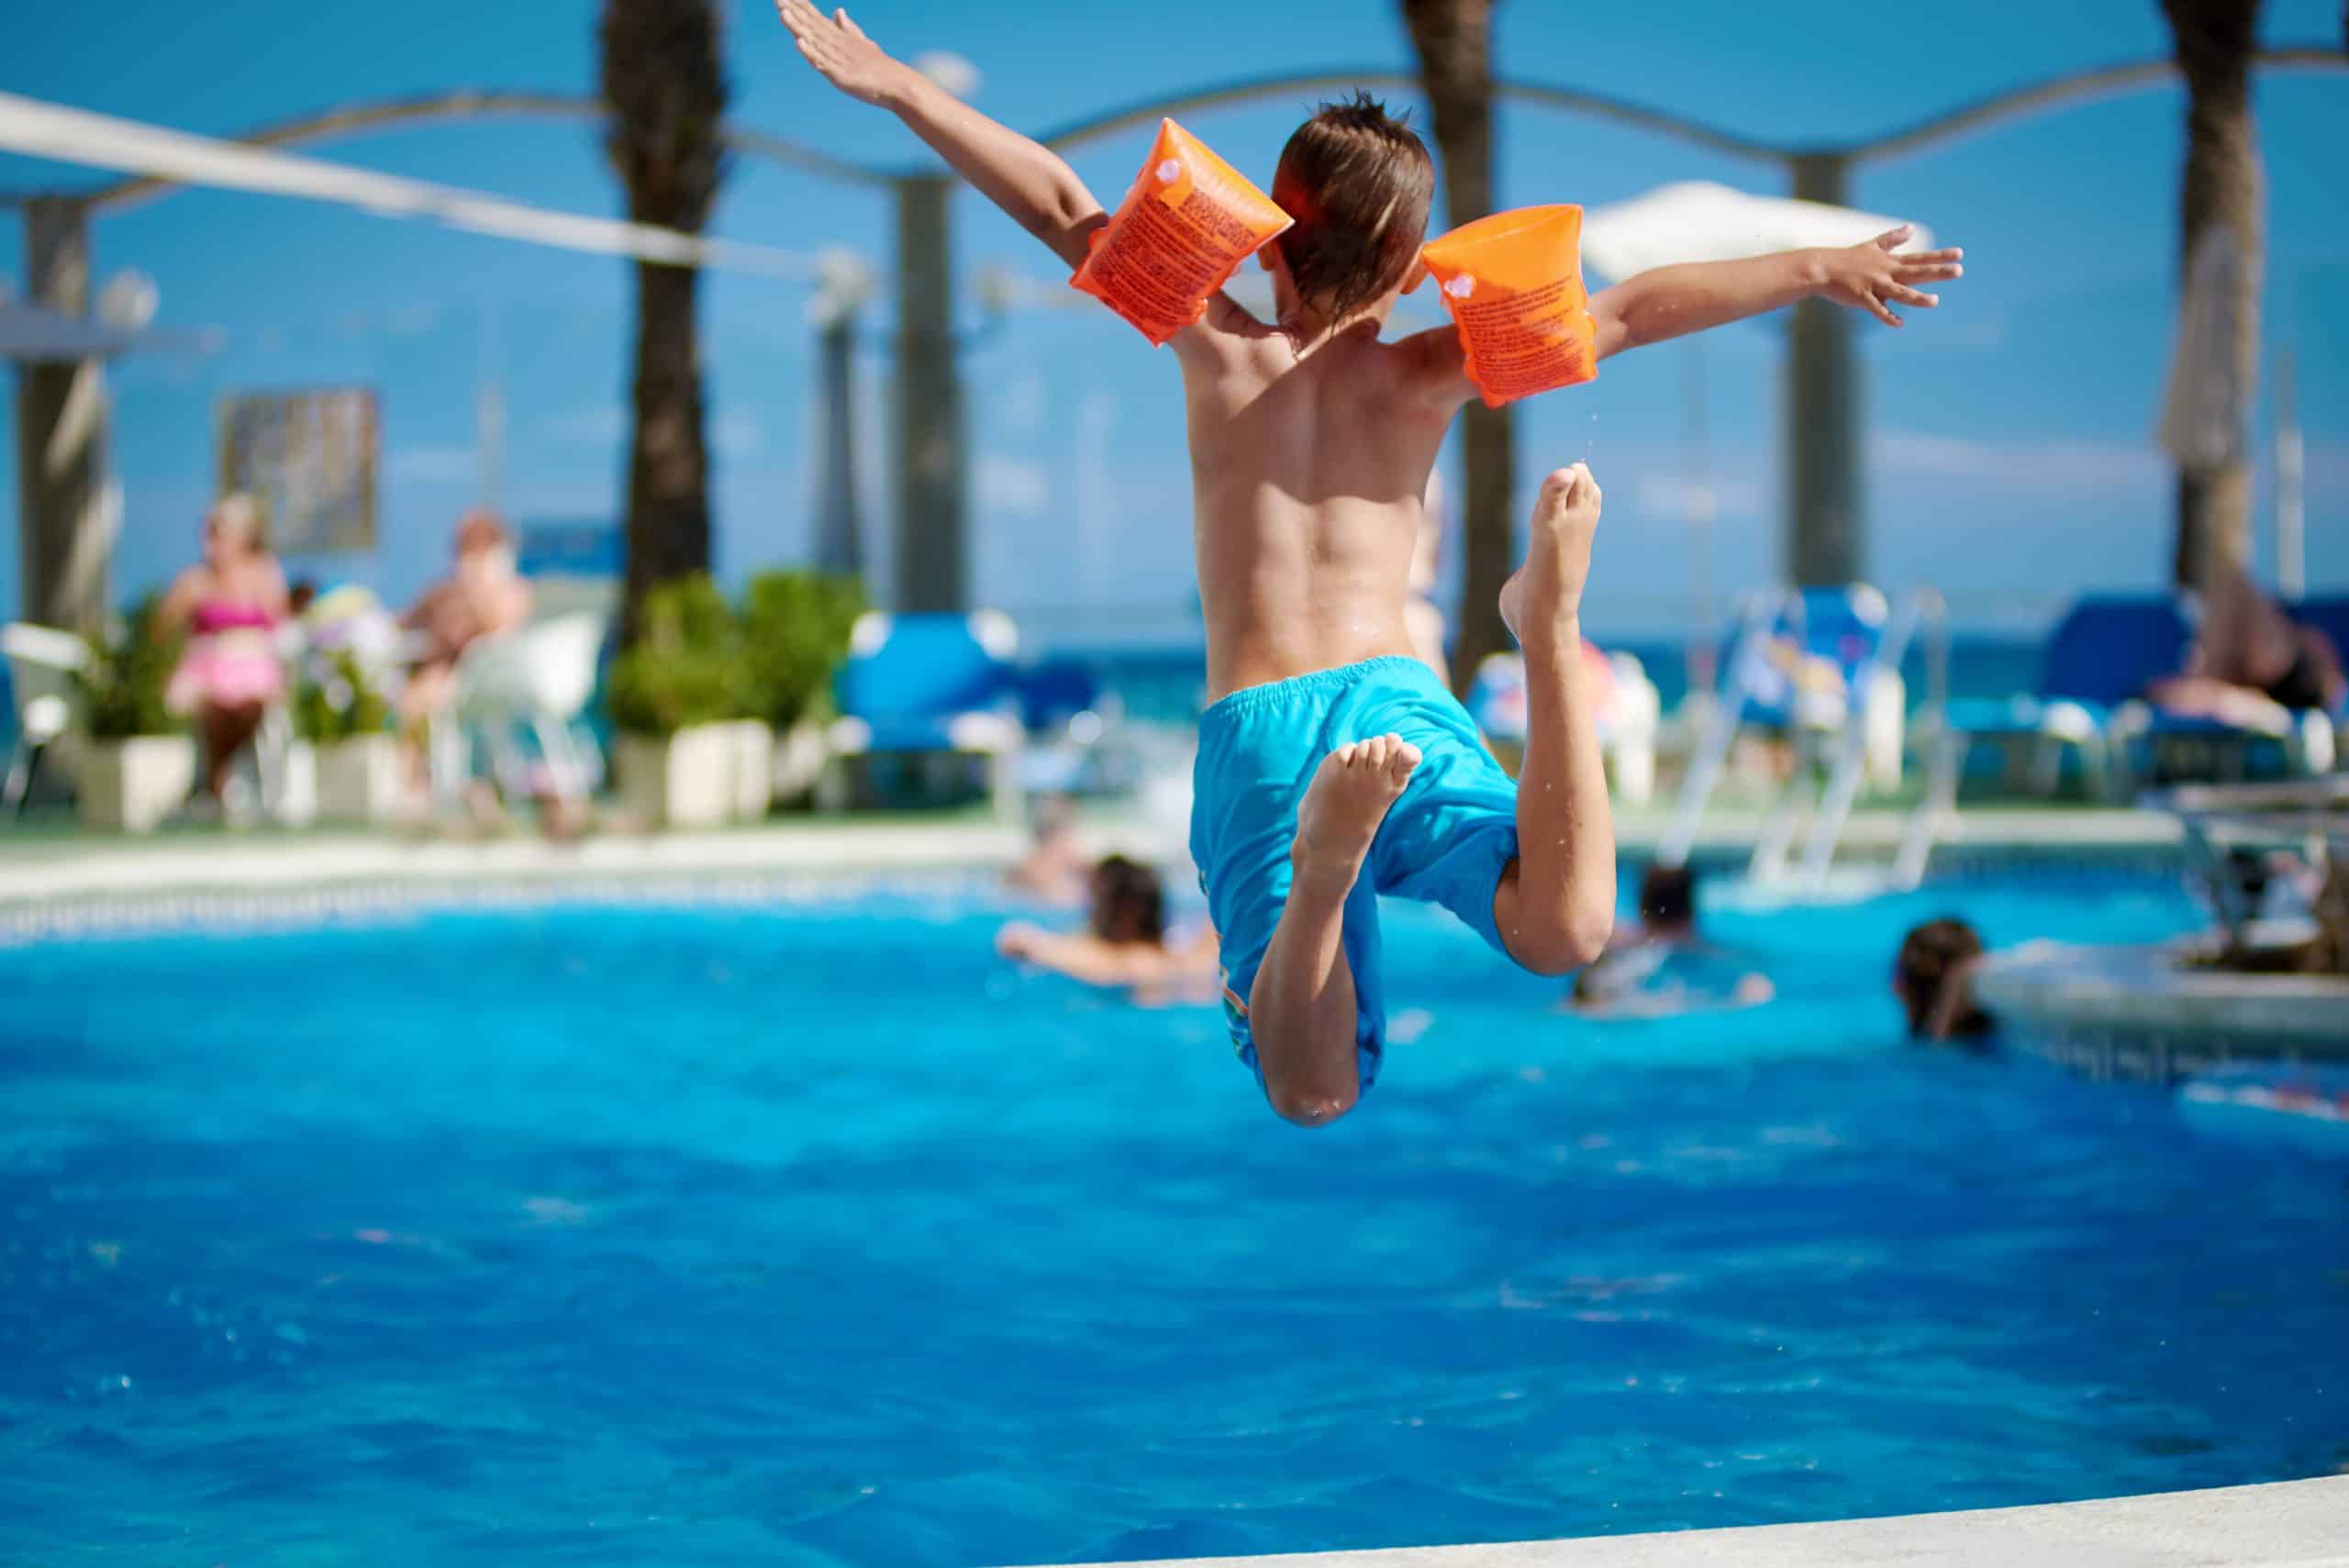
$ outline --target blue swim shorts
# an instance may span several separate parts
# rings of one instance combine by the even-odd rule
[[[1289,892],[1298,807],[1321,761],[1343,743],[1394,733],[1420,750],[1423,760],[1384,820],[1343,915],[1343,945],[1356,987],[1359,1078],[1366,1091],[1380,1070],[1386,1026],[1375,899],[1381,894],[1442,905],[1506,954],[1493,909],[1498,880],[1518,851],[1515,784],[1488,752],[1471,717],[1429,668],[1412,658],[1384,657],[1233,693],[1210,706],[1202,717],[1189,843],[1221,944],[1222,1000],[1230,1036],[1241,1057],[1262,1078],[1247,1012],[1252,987]]]

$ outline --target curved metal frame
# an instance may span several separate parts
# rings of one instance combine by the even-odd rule
[[[361,103],[263,127],[234,139],[240,144],[262,148],[300,146],[373,131],[441,121],[496,116],[591,119],[603,116],[605,105],[592,96],[519,90],[462,89],[452,92]],[[762,131],[728,127],[721,133],[726,145],[734,151],[847,183],[886,187],[897,177],[893,172],[855,163]],[[81,193],[0,193],[0,206],[21,206],[37,196],[63,195],[91,210],[121,210],[180,189],[177,182],[149,176],[132,176]]]
[[[1873,159],[1903,156],[2017,114],[2058,106],[2082,100],[2110,96],[2175,76],[2178,70],[2174,61],[2161,59],[2099,68],[1986,96],[1896,131],[1842,150],[1857,158]],[[2258,50],[2253,62],[2263,68],[2349,71],[2349,50],[2299,46]]]
[[[1761,141],[1640,103],[1556,84],[1506,79],[1494,83],[1497,95],[1609,120],[1675,138],[1727,156],[1786,163],[1820,154],[1861,161],[1908,155],[2014,116],[2130,91],[2176,76],[2176,63],[2165,58],[2097,68],[1992,95],[1876,138],[1843,144],[1782,145]],[[409,124],[496,115],[594,118],[605,112],[599,100],[588,96],[523,90],[468,90],[357,104],[262,128],[237,139],[249,146],[276,147],[298,145]],[[1417,73],[1377,69],[1241,79],[1076,120],[1046,131],[1037,139],[1058,150],[1074,148],[1180,111],[1216,107],[1285,92],[1359,85],[1418,88]],[[763,131],[728,127],[724,139],[734,151],[841,182],[884,188],[924,170],[882,168],[845,160]],[[134,176],[84,193],[51,193],[95,210],[125,208],[177,188],[172,181]],[[2298,46],[2259,50],[2254,63],[2271,69],[2349,71],[2349,55],[2328,48]],[[4,193],[0,206],[22,206],[33,194]]]
[[[1419,89],[1419,75],[1379,68],[1245,79],[1206,88],[1075,121],[1038,136],[1037,140],[1056,150],[1065,150],[1180,111],[1218,106],[1278,93],[1370,85]],[[1683,139],[1731,155],[1760,160],[1784,159],[1790,150],[1625,99],[1546,83],[1497,79],[1495,94],[1618,121]]]

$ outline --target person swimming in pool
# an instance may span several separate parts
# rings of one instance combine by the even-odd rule
[[[1218,940],[1210,923],[1180,934],[1168,929],[1163,885],[1156,871],[1123,855],[1111,854],[1094,866],[1088,878],[1088,926],[1081,932],[1060,934],[1026,922],[1010,922],[998,932],[996,944],[998,953],[1097,987],[1130,990],[1142,1005],[1154,1005],[1197,994],[1203,999],[1214,995]]]
[[[1172,341],[1186,389],[1210,696],[1196,765],[1192,848],[1224,947],[1224,1006],[1232,1040],[1279,1114],[1298,1124],[1323,1125],[1346,1112],[1378,1073],[1386,1030],[1375,898],[1381,893],[1442,904],[1527,969],[1563,975],[1600,953],[1613,928],[1614,848],[1600,752],[1582,671],[1579,612],[1601,495],[1584,466],[1557,470],[1540,487],[1526,563],[1501,592],[1501,611],[1526,651],[1531,727],[1520,779],[1511,783],[1450,690],[1415,657],[1405,608],[1426,486],[1452,418],[1475,394],[1458,332],[1450,325],[1386,343],[1379,335],[1399,295],[1415,284],[1435,172],[1419,138],[1365,95],[1316,112],[1284,147],[1270,195],[1296,221],[1258,253],[1273,280],[1277,318],[1266,324],[1223,294]],[[806,0],[777,0],[801,55],[844,94],[891,111],[963,177],[1074,268],[1108,219],[1101,205],[1060,157],[962,103],[870,40],[843,10],[828,18]],[[1956,252],[1898,256],[1900,229],[1865,246],[1655,270],[1591,300],[1600,357],[1824,295],[1898,324],[1891,304],[1934,305],[1915,284],[1958,274]]]
[[[1976,998],[1972,981],[1986,957],[1986,946],[1976,929],[1959,917],[1941,917],[1913,926],[1904,936],[1893,963],[1892,990],[1903,1011],[1909,1040],[1932,1043],[1954,1043],[1970,1050],[1988,1050],[1996,1033],[1996,1021]]]
[[[1697,874],[1691,866],[1656,863],[1643,873],[1638,897],[1639,923],[1576,977],[1565,1004],[1575,1013],[1596,1018],[1656,1018],[1740,1009],[1771,1002],[1776,992],[1766,973],[1739,952],[1707,940],[1698,922]]]

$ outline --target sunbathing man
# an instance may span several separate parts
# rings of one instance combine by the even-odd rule
[[[1466,713],[1414,653],[1404,609],[1427,482],[1453,416],[1474,394],[1458,336],[1450,326],[1385,343],[1379,334],[1399,295],[1415,283],[1434,172],[1420,140],[1365,96],[1317,112],[1284,148],[1271,196],[1296,222],[1259,253],[1274,282],[1277,320],[1262,323],[1224,295],[1172,340],[1186,388],[1210,695],[1196,772],[1192,846],[1224,945],[1225,1009],[1234,1041],[1281,1116],[1311,1126],[1342,1115],[1376,1074],[1385,1039],[1375,895],[1441,902],[1522,966],[1561,974],[1595,958],[1612,931],[1615,853],[1601,761],[1581,668],[1579,608],[1600,494],[1581,466],[1550,474],[1535,505],[1528,561],[1501,594],[1501,611],[1525,649],[1531,694],[1527,755],[1516,784],[1491,760]],[[969,182],[1074,268],[1108,217],[1059,156],[963,105],[873,43],[842,10],[828,18],[805,0],[777,0],[801,54],[839,90],[891,111]],[[1825,295],[1898,324],[1889,304],[1933,305],[1912,284],[1956,275],[1956,252],[1897,257],[1899,230],[1869,246],[1656,270],[1593,300],[1600,356]]]

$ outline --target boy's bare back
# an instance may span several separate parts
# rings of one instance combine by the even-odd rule
[[[1258,321],[1224,295],[1210,302],[1204,321],[1172,339],[1184,373],[1195,492],[1195,530],[1212,695],[1414,649],[1403,620],[1424,491],[1450,418],[1472,394],[1457,334],[1441,328],[1386,344],[1376,338],[1398,294],[1408,289],[1432,192],[1433,167],[1418,139],[1367,96],[1323,106],[1285,146],[1273,193],[1292,215],[1311,214],[1263,250],[1286,331]],[[1057,154],[955,100],[873,43],[842,10],[827,18],[807,0],[776,0],[782,18],[802,56],[841,92],[890,110],[966,179],[1074,269],[1108,215]],[[1605,291],[1590,301],[1598,358],[1823,295],[1899,326],[1892,304],[1929,308],[1939,301],[1915,285],[1959,276],[1959,251],[1896,255],[1905,228],[1857,247],[1655,269]]]
[[[1405,617],[1411,565],[1428,482],[1458,398],[1455,377],[1431,378],[1411,343],[1382,343],[1375,322],[1361,322],[1304,350],[1225,299],[1218,299],[1205,322],[1174,339],[1185,383],[1200,591],[1207,625],[1209,696],[1383,655],[1414,653]]]

